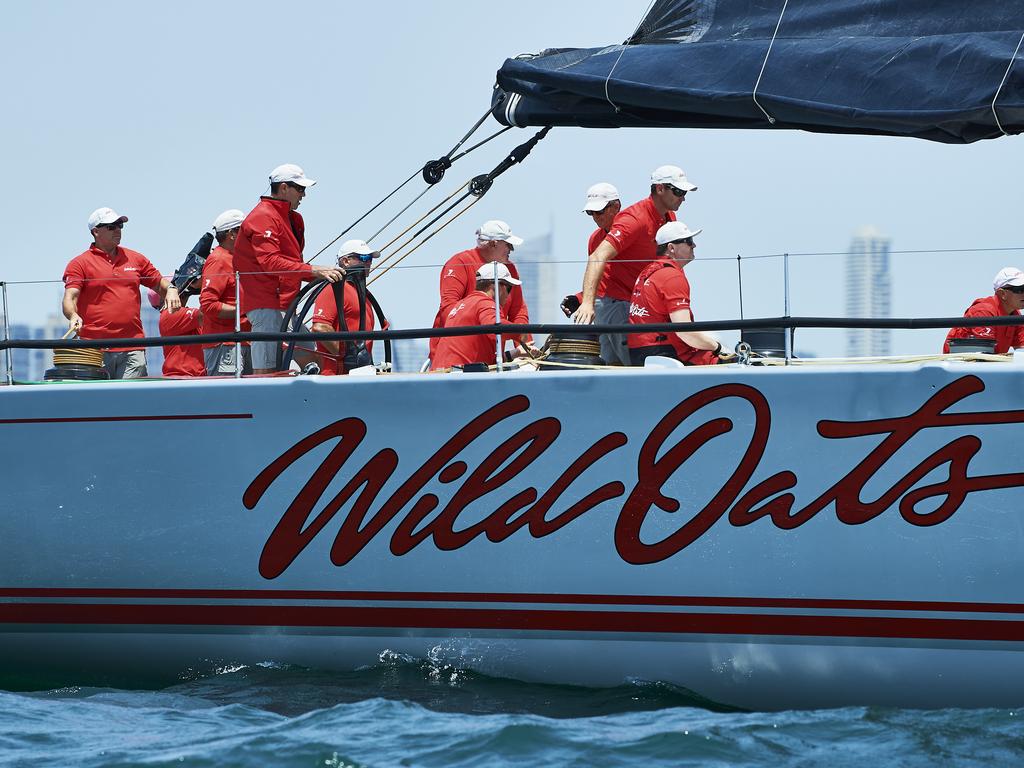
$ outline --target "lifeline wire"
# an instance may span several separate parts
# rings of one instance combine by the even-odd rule
[[[995,105],[998,98],[1003,88],[1022,45],[1024,42],[1024,32],[1021,37],[1013,54],[1010,59],[1005,73],[993,99],[991,105],[991,110],[998,128],[1006,136],[1010,135],[1003,127],[998,117]]]
[[[770,124],[774,125],[776,121],[761,105],[757,99],[757,91],[764,73],[768,59],[770,54],[788,4],[788,0],[784,0],[783,6],[774,32],[768,48],[759,74],[752,93],[752,97],[755,104],[765,116]]]

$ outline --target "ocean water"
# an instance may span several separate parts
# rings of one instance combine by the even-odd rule
[[[640,682],[606,689],[530,684],[488,677],[454,667],[384,653],[379,664],[349,674],[269,664],[227,668],[159,690],[70,687],[28,693],[0,691],[0,764],[7,766],[509,766],[929,766],[1017,766],[1024,760],[1024,715],[1013,709],[921,711],[867,708],[759,713],[712,710],[685,692],[662,684]]]

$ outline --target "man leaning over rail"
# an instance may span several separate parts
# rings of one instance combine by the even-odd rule
[[[678,323],[693,322],[689,284],[684,272],[685,267],[695,258],[695,247],[694,237],[703,230],[692,231],[681,220],[664,224],[658,231],[655,238],[657,259],[641,272],[636,282],[629,310],[630,323],[636,325],[671,322]],[[642,366],[646,358],[654,355],[674,358],[688,365],[704,365],[715,364],[732,354],[723,352],[721,343],[711,334],[697,331],[672,333],[652,333],[630,334],[628,342],[632,365]]]
[[[655,257],[655,234],[663,224],[675,220],[677,211],[688,193],[696,190],[697,186],[688,181],[682,168],[666,164],[651,173],[650,195],[616,215],[607,236],[589,255],[583,282],[583,297],[575,318],[576,323],[587,324],[597,321],[602,324],[626,324],[633,291],[638,275]],[[630,365],[627,339],[621,334],[602,334],[601,339],[601,355],[609,365]]]
[[[241,310],[256,332],[280,332],[285,311],[297,294],[301,282],[322,279],[335,283],[343,277],[341,271],[332,267],[323,267],[304,263],[302,256],[304,245],[304,220],[297,210],[309,188],[317,182],[306,177],[302,168],[292,163],[276,167],[270,174],[270,196],[261,196],[260,201],[242,223],[233,254],[234,269],[240,273]],[[270,373],[275,369],[280,342],[254,342],[251,347],[253,369],[256,374]]]
[[[1005,267],[996,275],[993,282],[994,294],[990,296],[977,298],[965,312],[963,317],[994,317],[1019,315],[1024,307],[1024,272],[1014,267]],[[943,353],[950,353],[950,340],[962,338],[975,338],[995,341],[995,353],[1004,354],[1011,349],[1024,349],[1024,326],[980,326],[971,328],[961,327],[951,329],[946,338],[943,349]]]
[[[521,287],[521,281],[513,277],[507,266],[498,262],[483,264],[475,273],[474,290],[452,306],[445,320],[444,327],[464,327],[480,325],[494,325],[497,321],[495,298],[495,282],[498,284],[497,306],[502,308],[503,316],[515,290]],[[497,360],[497,340],[495,334],[479,334],[468,336],[455,336],[439,338],[435,352],[431,357],[431,370],[438,370],[470,364],[480,364],[495,365]]]
[[[201,333],[206,334],[235,332],[236,302],[236,282],[233,264],[233,252],[244,216],[242,210],[230,209],[220,214],[215,220],[213,226],[218,245],[210,254],[203,266],[202,279],[199,302],[204,318]],[[204,363],[209,376],[232,375],[236,373],[236,344],[228,342],[219,344],[203,344]],[[249,342],[241,345],[242,373],[253,373]],[[241,318],[239,330],[244,331],[252,330],[247,318]]]
[[[120,246],[123,226],[129,219],[104,206],[89,215],[88,226],[94,241],[87,250],[69,262],[63,276],[65,287],[62,303],[62,309],[72,331],[77,331],[82,339],[129,338],[145,338],[141,321],[140,285],[155,291],[171,314],[182,307],[177,290],[169,280],[163,277],[151,262],[140,253]],[[104,366],[111,379],[141,378],[148,375],[144,347],[121,347],[103,351]]]

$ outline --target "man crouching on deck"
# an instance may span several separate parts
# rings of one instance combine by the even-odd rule
[[[453,305],[444,321],[444,328],[483,325],[493,325],[499,323],[495,301],[495,285],[497,284],[497,306],[503,308],[508,302],[514,288],[521,285],[521,281],[512,276],[507,266],[498,262],[490,262],[480,267],[476,272],[475,289]],[[494,334],[443,337],[438,339],[435,354],[431,357],[432,371],[476,363],[495,365],[497,358],[497,340]]]
[[[691,231],[682,221],[672,221],[660,227],[655,236],[657,260],[649,264],[638,276],[629,310],[631,324],[637,325],[669,322],[678,323],[693,322],[690,300],[690,287],[683,268],[694,259],[695,243],[693,238],[703,230]],[[716,364],[730,353],[723,353],[721,343],[712,335],[697,331],[685,332],[679,331],[675,333],[648,333],[630,334],[628,340],[631,364],[642,367],[646,358],[654,355],[674,358],[688,365],[703,365]]]
[[[994,295],[976,299],[964,313],[964,317],[975,317],[982,318],[1020,315],[1024,304],[1024,272],[1014,267],[1006,267],[996,275],[993,282]],[[948,334],[943,349],[944,353],[950,353],[950,340],[960,338],[981,338],[995,341],[995,354],[1005,354],[1011,349],[1024,349],[1024,326],[988,326],[980,325],[976,327],[960,327],[952,329]]]

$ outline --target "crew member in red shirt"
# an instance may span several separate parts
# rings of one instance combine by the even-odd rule
[[[236,283],[233,264],[233,252],[244,216],[243,212],[237,209],[230,209],[220,214],[214,222],[213,227],[218,244],[204,263],[199,301],[203,316],[202,334],[230,333],[235,331],[236,303]],[[234,375],[236,371],[236,343],[227,342],[218,344],[203,344],[204,362],[208,376]],[[241,344],[242,372],[246,374],[252,373],[252,367],[249,343]],[[240,331],[252,330],[249,321],[245,318],[241,318]]]
[[[677,166],[666,165],[658,168],[651,174],[650,196],[621,211],[614,219],[610,230],[602,241],[589,256],[583,282],[583,297],[574,321],[583,324],[593,323],[626,325],[629,321],[629,306],[638,274],[655,258],[655,234],[662,225],[675,219],[675,215],[687,193],[697,189]],[[626,334],[601,334],[601,355],[608,364],[628,365],[630,360]]]
[[[520,324],[529,323],[528,311],[522,291],[517,268],[510,260],[514,248],[523,244],[523,240],[512,233],[507,223],[499,220],[491,220],[484,223],[476,232],[477,244],[475,248],[458,253],[448,260],[442,269],[440,277],[440,307],[433,323],[434,328],[446,327],[450,309],[474,290],[477,270],[486,263],[497,262],[506,266],[511,275],[516,281],[507,304],[503,306],[504,317],[511,323]],[[532,336],[509,336],[517,346],[531,356],[540,353],[532,344]],[[430,356],[433,361],[439,339],[434,337],[430,341]]]
[[[156,291],[172,313],[181,307],[178,292],[168,279],[163,278],[151,262],[140,253],[120,246],[123,225],[129,220],[109,208],[99,208],[89,216],[88,227],[94,239],[89,249],[73,259],[67,265],[63,278],[65,285],[62,308],[71,330],[78,332],[82,339],[145,338],[141,321],[140,285]],[[119,347],[104,351],[104,366],[111,379],[137,378],[148,376],[144,347]]]
[[[336,332],[342,330],[353,331],[360,330],[359,291],[352,280],[364,280],[373,258],[381,255],[362,240],[353,239],[343,243],[339,250],[338,264],[345,272],[348,279],[344,281],[343,308],[344,330],[341,326],[334,288],[330,286],[324,288],[315,300],[312,327],[313,332]],[[353,368],[372,364],[372,341],[350,343],[334,341],[318,341],[316,347],[321,357],[321,375],[345,374]],[[372,306],[367,298],[364,302],[362,330],[373,330],[376,325]]]
[[[233,254],[234,270],[240,273],[241,289],[241,308],[255,332],[280,332],[285,310],[297,294],[301,282],[322,278],[336,283],[343,276],[335,267],[323,267],[304,263],[302,253],[304,245],[304,222],[297,210],[308,188],[317,182],[306,177],[302,168],[291,163],[274,168],[269,177],[271,195],[263,197],[242,223]],[[254,342],[251,346],[252,363],[255,374],[270,373],[276,368],[280,342]]]
[[[474,289],[451,307],[445,319],[444,327],[487,325],[497,324],[497,311],[495,301],[495,281],[498,285],[498,302],[502,316],[506,316],[506,307],[516,289],[521,286],[521,282],[512,275],[507,265],[497,262],[491,262],[480,267],[474,275]],[[433,371],[474,363],[496,364],[496,337],[493,333],[439,338],[435,353],[431,359]]]
[[[684,272],[684,267],[694,259],[695,243],[693,238],[702,230],[691,231],[682,221],[674,221],[664,225],[657,231],[655,239],[657,260],[646,266],[637,278],[629,310],[630,323],[636,325],[659,323],[688,323],[693,321],[690,299],[690,287]],[[654,355],[674,358],[690,365],[705,365],[718,363],[720,358],[730,356],[722,351],[722,344],[711,334],[696,331],[678,333],[644,333],[627,335],[632,365],[642,366],[646,358]]]
[[[158,293],[151,290],[147,293],[152,307],[161,310],[159,318],[159,330],[161,337],[190,336],[198,336],[201,332],[203,316],[200,309],[183,306],[173,314],[165,308],[161,309],[162,301]],[[201,345],[164,345],[164,360],[161,374],[166,377],[201,377],[207,374]],[[190,296],[186,295],[186,305]]]
[[[1024,307],[1024,272],[1014,267],[1006,267],[996,274],[993,283],[994,295],[976,299],[966,311],[963,317],[995,317],[1019,315]],[[943,349],[944,353],[950,353],[950,340],[967,337],[996,340],[995,353],[1005,354],[1011,349],[1024,349],[1024,326],[979,326],[952,328],[948,334]]]
[[[587,254],[592,254],[604,239],[610,229],[615,217],[621,211],[621,200],[618,190],[610,183],[603,182],[592,185],[587,191],[583,213],[592,218],[597,227],[588,239]],[[565,297],[560,307],[566,316],[571,317],[579,308],[584,294],[579,293]],[[603,295],[608,273],[607,269],[598,288],[598,295]]]

